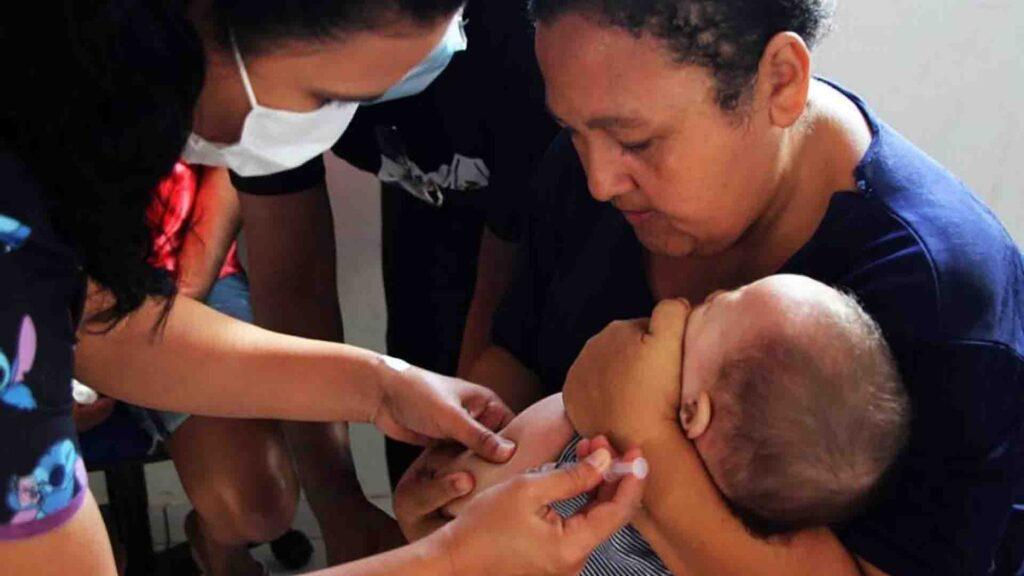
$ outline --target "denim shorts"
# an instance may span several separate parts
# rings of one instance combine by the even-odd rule
[[[232,317],[249,323],[253,323],[248,281],[243,271],[220,279],[215,282],[205,302],[211,308]],[[152,437],[154,449],[159,441],[166,441],[191,415],[177,412],[149,409],[136,406],[128,406],[130,412],[139,425]]]

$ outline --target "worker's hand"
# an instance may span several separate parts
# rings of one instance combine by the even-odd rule
[[[640,458],[641,451],[637,448],[633,448],[620,455],[605,436],[598,436],[593,438],[580,440],[576,447],[576,455],[578,460],[584,460],[596,451],[602,449],[606,450],[611,454],[613,461],[630,463]],[[590,497],[597,502],[603,502],[614,498],[618,481],[606,481]]]
[[[82,433],[90,430],[103,423],[112,413],[117,403],[117,401],[109,397],[100,397],[91,404],[80,404],[75,402],[72,409],[72,418],[77,432]]]
[[[410,542],[418,540],[434,532],[452,519],[442,511],[450,503],[471,493],[475,487],[475,479],[470,473],[463,471],[443,473],[465,450],[460,444],[441,444],[426,449],[413,463],[401,478],[396,487],[393,501],[395,516],[404,535]]]
[[[440,375],[414,366],[403,365],[396,369],[388,369],[383,380],[380,401],[370,420],[385,434],[397,440],[413,444],[426,445],[433,440],[455,440],[490,462],[501,463],[506,461],[514,454],[515,444],[499,436],[495,431],[504,427],[513,418],[513,413],[492,390],[455,378]]]
[[[631,476],[622,480],[606,500],[592,503],[575,515],[564,519],[549,507],[550,503],[575,497],[598,488],[603,482],[602,474],[611,463],[611,455],[606,449],[595,450],[584,462],[553,471],[524,474],[480,493],[459,516],[432,535],[450,558],[452,573],[457,575],[486,574],[493,576],[575,575],[581,570],[590,552],[628,522],[640,507],[644,481]]]

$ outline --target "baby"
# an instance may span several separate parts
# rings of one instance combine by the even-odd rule
[[[863,508],[874,488],[905,443],[909,418],[909,403],[890,352],[879,329],[853,298],[806,277],[777,274],[735,290],[715,292],[689,314],[683,345],[680,429],[692,442],[734,514],[757,536],[768,537],[802,529],[843,523]],[[510,423],[504,434],[518,442],[518,451],[510,463],[497,467],[465,453],[447,470],[470,470],[477,479],[477,491],[556,458],[560,464],[574,460],[575,433],[556,394],[531,406]],[[635,530],[628,526],[593,553],[583,574],[667,572]],[[569,514],[583,504],[582,500],[555,506],[560,513]],[[467,498],[452,503],[445,512],[457,516]],[[568,377],[579,378],[575,364]]]

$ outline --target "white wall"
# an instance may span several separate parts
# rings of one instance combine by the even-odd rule
[[[381,229],[380,190],[378,180],[368,173],[359,171],[328,153],[326,158],[329,195],[336,234],[338,290],[342,306],[347,343],[381,352],[385,352],[386,315],[381,266]]]
[[[859,93],[886,121],[959,176],[993,208],[1019,244],[1024,242],[1024,61],[1024,3],[1020,0],[838,0],[834,32],[823,41],[815,56],[817,72],[835,80]]]
[[[341,304],[347,343],[381,352],[385,352],[386,315],[381,268],[380,192],[377,180],[367,173],[358,171],[332,155],[327,153],[328,185],[337,243],[338,294]],[[385,496],[390,493],[385,460],[383,437],[370,425],[353,425],[351,429],[353,454],[357,465],[357,472],[365,493],[371,498]],[[390,503],[382,503],[385,509],[390,510]]]

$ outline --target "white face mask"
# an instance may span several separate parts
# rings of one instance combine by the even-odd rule
[[[330,149],[345,131],[359,106],[357,102],[331,101],[315,111],[299,112],[266,108],[258,104],[243,60],[232,35],[232,48],[251,108],[245,119],[239,142],[232,144],[220,144],[211,142],[194,133],[189,136],[182,158],[188,163],[228,167],[241,176],[259,176],[276,173],[297,167]]]
[[[408,97],[418,94],[424,90],[443,72],[457,52],[464,51],[468,44],[464,28],[463,11],[460,9],[448,26],[445,34],[439,43],[427,57],[405,75],[402,79],[379,98],[366,104],[376,104]]]

